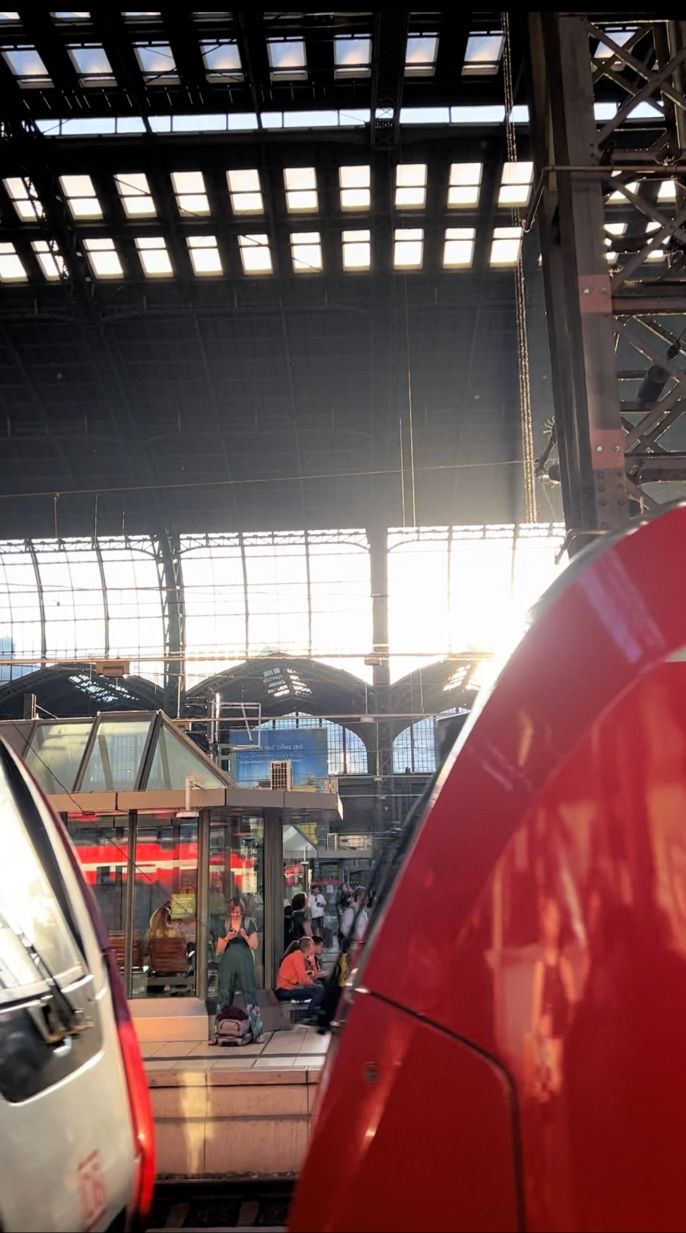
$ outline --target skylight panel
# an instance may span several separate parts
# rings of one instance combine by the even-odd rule
[[[64,261],[55,244],[50,245],[47,241],[32,241],[32,247],[45,278],[49,281],[58,281],[65,278],[67,273]]]
[[[396,169],[396,179],[395,206],[405,208],[422,208],[426,202],[427,164],[406,164],[400,163]]]
[[[517,162],[506,162],[503,169],[498,199],[498,206],[523,206],[527,204],[530,196],[533,174],[533,162],[519,161]]]
[[[674,180],[670,179],[671,180],[665,180],[660,183],[657,199],[660,202],[674,202],[676,199],[676,185]]]
[[[371,63],[372,41],[368,35],[337,35],[334,39],[334,76],[339,79],[351,77],[359,78],[369,76],[371,72]]]
[[[11,177],[3,180],[5,188],[21,221],[32,221],[44,217],[44,210],[42,204],[38,198],[33,184],[30,180],[17,177]]]
[[[321,272],[323,263],[320,232],[310,232],[308,233],[292,233],[290,238],[293,267],[295,273]]]
[[[624,235],[627,229],[627,223],[623,222],[619,223],[605,223],[604,228],[605,233],[604,242],[607,250],[606,257],[609,264],[614,264],[617,260],[618,254],[610,248],[614,236],[620,237]]]
[[[236,214],[260,214],[264,213],[264,207],[259,174],[256,169],[237,169],[227,171],[227,179],[232,210]]]
[[[187,243],[194,272],[197,276],[221,275],[223,271],[216,235],[197,235],[187,237]]]
[[[616,28],[607,27],[605,31],[608,37],[612,39],[615,44],[622,47],[631,39],[636,32],[636,27],[626,28],[628,27]],[[594,54],[594,59],[601,61],[612,59],[614,57],[618,64],[622,62],[617,61],[616,54],[606,43],[599,41]]]
[[[269,238],[267,234],[261,233],[259,234],[247,234],[238,236],[239,247],[243,269],[246,274],[271,273],[273,269],[269,243]]]
[[[108,238],[90,238],[84,240],[84,245],[91,268],[96,277],[105,279],[110,278],[119,278],[123,276],[123,270],[113,241]]]
[[[27,281],[28,276],[22,262],[17,254],[15,246],[10,242],[0,243],[0,282],[22,282]]]
[[[318,210],[318,199],[316,175],[314,167],[306,167],[304,168],[285,168],[283,173],[286,192],[287,209],[291,212],[309,212]]]
[[[127,217],[156,217],[156,211],[146,174],[140,173],[122,173],[115,176],[115,182]]]
[[[56,21],[65,23],[82,22],[90,20],[90,12],[62,11],[57,12],[53,11],[51,15]]]
[[[182,171],[184,172],[172,172],[171,176],[180,215],[188,216],[207,215],[211,212],[207,196],[204,178],[201,172]]]
[[[448,207],[468,207],[478,205],[482,174],[482,163],[452,163],[450,169],[448,196]]]
[[[200,45],[207,77],[209,82],[241,81],[243,77],[242,67],[239,49],[235,40],[201,40]]]
[[[302,38],[291,38],[289,39],[268,39],[267,44],[269,61],[272,80],[307,80],[307,67],[305,43]]]
[[[371,170],[369,165],[355,165],[339,167],[340,201],[342,210],[369,210],[371,204],[370,181]]]
[[[626,208],[632,204],[621,190],[616,190],[609,195],[607,200],[607,204],[612,205],[624,205]],[[625,185],[626,190],[633,194],[637,193],[639,186],[639,182],[635,181]]]
[[[155,42],[154,43],[134,44],[134,51],[141,70],[145,79],[148,84],[161,84],[178,81],[178,74],[173,54],[169,43]]]
[[[60,177],[60,184],[65,195],[72,216],[76,219],[93,219],[102,217],[102,211],[91,177],[87,175],[66,175]]]
[[[174,272],[164,236],[144,236],[135,238],[135,242],[141,264],[145,274],[149,277],[167,277],[172,276]]]
[[[645,260],[651,262],[661,261],[665,259],[665,255],[664,246],[667,242],[667,236],[661,241],[661,245],[656,247],[646,256]],[[661,224],[656,221],[648,221],[645,230],[647,243],[655,233],[661,229]]]
[[[87,45],[68,46],[67,51],[84,85],[100,85],[114,83],[115,79],[109,59],[102,45],[91,44]]]
[[[490,266],[512,266],[517,264],[521,247],[522,227],[500,227],[494,229],[491,248],[490,261]]]
[[[445,234],[445,239],[443,253],[443,268],[450,269],[467,268],[471,267],[473,259],[475,239],[475,228],[447,228]]]
[[[498,71],[502,55],[504,39],[502,33],[476,33],[469,36],[466,49],[464,63],[462,69],[462,75],[482,76],[495,75]]]
[[[11,24],[20,21],[19,13],[15,11],[5,11],[0,13],[0,24]]]
[[[431,76],[435,74],[438,45],[438,34],[410,34],[407,40],[405,63],[405,76]]]
[[[424,233],[422,228],[396,228],[394,235],[394,267],[398,269],[414,269],[421,268],[423,257],[423,243]]]
[[[369,270],[371,263],[371,230],[358,230],[344,230],[342,234],[342,244],[343,266],[344,270],[353,271]]]
[[[35,87],[52,85],[47,68],[36,48],[32,46],[24,46],[11,49],[7,48],[2,51],[3,58],[22,87]]]

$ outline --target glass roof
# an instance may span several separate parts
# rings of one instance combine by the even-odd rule
[[[207,789],[223,789],[231,782],[184,733],[177,731],[167,717],[160,712],[131,712],[72,720],[0,721],[0,733],[23,759],[47,795],[81,792],[184,790],[187,774],[192,776],[196,787]]]

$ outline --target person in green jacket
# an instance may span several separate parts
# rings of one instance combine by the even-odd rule
[[[220,1007],[232,1004],[238,988],[243,992],[247,1006],[257,1005],[254,951],[258,948],[259,938],[255,921],[245,915],[245,906],[241,898],[235,897],[228,901],[228,912],[225,923],[225,935],[217,940],[216,954],[220,959],[218,1001]]]

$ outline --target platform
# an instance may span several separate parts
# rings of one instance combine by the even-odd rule
[[[319,1078],[330,1038],[309,1027],[304,1026],[265,1034],[261,1042],[240,1048],[210,1046],[206,1040],[141,1041],[156,1123],[158,1168],[159,1177],[194,1177],[297,1174],[306,1148]]]

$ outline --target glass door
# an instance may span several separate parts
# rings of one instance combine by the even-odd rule
[[[209,918],[209,951],[208,998],[216,998],[218,983],[218,965],[216,957],[216,941],[224,936],[228,900],[236,896],[244,902],[246,916],[254,919],[259,939],[258,946],[254,953],[257,989],[264,988],[265,924],[264,895],[264,822],[262,817],[242,815],[219,821],[212,820],[210,827]]]

